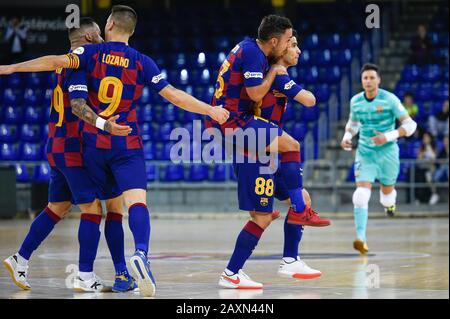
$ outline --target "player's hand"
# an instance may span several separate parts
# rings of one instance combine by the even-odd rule
[[[12,65],[0,65],[0,75],[8,75],[14,73],[14,69]]]
[[[288,74],[287,69],[287,68],[281,65],[275,64],[273,65],[272,65],[271,69],[275,71],[277,75],[286,75]]]
[[[106,131],[113,135],[120,136],[127,136],[132,132],[132,128],[130,126],[126,125],[120,125],[116,123],[117,119],[121,116],[117,115],[114,116],[107,119],[104,127],[105,131]]]
[[[225,123],[228,119],[230,114],[229,111],[221,106],[215,106],[217,107],[212,106],[208,115],[214,120],[221,124]]]
[[[376,131],[376,136],[371,138],[375,145],[382,145],[386,143],[387,141],[387,139],[384,133]]]
[[[351,140],[347,139],[343,139],[341,143],[341,148],[345,150],[346,151],[351,151],[352,149],[352,144]]]

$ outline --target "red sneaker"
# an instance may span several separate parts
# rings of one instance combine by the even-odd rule
[[[279,218],[280,216],[280,212],[278,211],[273,211],[272,214],[272,221]]]
[[[330,220],[320,218],[318,214],[310,207],[306,206],[304,211],[301,213],[295,212],[292,207],[289,209],[288,214],[288,221],[286,221],[290,224],[298,224],[308,226],[322,227],[330,225]]]

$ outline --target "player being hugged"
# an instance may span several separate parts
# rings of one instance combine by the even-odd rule
[[[83,159],[90,174],[97,185],[105,185],[110,178],[114,179],[123,195],[129,216],[129,226],[134,238],[135,252],[130,261],[142,296],[154,296],[156,291],[155,280],[151,271],[148,257],[150,234],[150,215],[147,207],[146,194],[147,182],[142,140],[137,120],[137,107],[143,89],[146,84],[171,103],[188,111],[207,115],[222,125],[228,118],[229,114],[228,110],[206,104],[186,93],[171,86],[164,78],[153,60],[130,47],[127,40],[133,35],[137,20],[137,14],[131,7],[119,5],[113,7],[105,27],[106,42],[98,45],[86,45],[78,48],[68,55],[48,56],[10,66],[0,67],[0,72],[41,71],[53,70],[61,67],[77,69],[81,72],[86,71],[88,90],[84,96],[71,100],[72,108],[76,110],[77,114],[89,123],[84,126],[83,131],[84,150]],[[107,118],[118,116],[117,122],[128,125],[132,130],[128,136],[114,136],[104,131],[105,121],[102,117]],[[93,110],[89,108],[86,101]]]
[[[396,193],[395,186],[400,169],[399,148],[396,140],[401,137],[408,137],[415,133],[417,124],[409,115],[399,99],[393,94],[383,89],[379,88],[381,80],[378,67],[373,64],[365,64],[361,70],[361,80],[364,91],[353,96],[350,102],[350,116],[345,128],[345,132],[340,146],[347,151],[352,151],[352,138],[359,133],[359,138],[354,167],[356,184],[357,188],[353,194],[354,216],[357,237],[353,244],[354,248],[362,254],[367,254],[369,250],[366,240],[366,229],[368,217],[368,206],[371,195],[372,184],[378,179],[381,184],[380,195],[380,202],[389,216],[393,217],[396,209]],[[396,119],[402,124],[399,128],[395,129]]]

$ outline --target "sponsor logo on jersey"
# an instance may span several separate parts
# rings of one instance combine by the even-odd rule
[[[88,89],[86,85],[70,85],[68,89],[69,92],[78,91],[83,91],[88,92]]]
[[[263,76],[263,73],[261,72],[246,72],[245,71],[244,76],[246,79],[253,78],[261,78],[262,80]]]
[[[163,75],[161,74],[154,76],[151,81],[151,82],[156,84],[160,82],[161,79],[163,79]]]
[[[290,81],[289,82],[285,84],[284,89],[287,90],[291,89],[296,83],[292,80]]]
[[[76,55],[80,55],[83,54],[85,49],[83,47],[80,47],[76,48],[74,51],[73,49],[73,53],[78,54]]]

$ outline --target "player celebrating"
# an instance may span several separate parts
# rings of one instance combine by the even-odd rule
[[[304,89],[293,81],[288,74],[283,74],[276,76],[270,92],[264,98],[261,103],[256,104],[255,114],[264,118],[281,127],[283,127],[282,118],[287,106],[288,99],[293,100],[307,107],[312,107],[316,104],[316,100],[314,96],[311,92]],[[304,229],[304,225],[290,224],[286,215],[284,223],[284,242],[283,257],[278,272],[279,276],[301,279],[307,279],[316,278],[321,276],[321,272],[317,270],[310,268],[305,262],[300,259],[298,252]],[[274,63],[281,65],[287,68],[298,64],[298,60],[301,52],[298,46],[297,33],[294,29],[293,34],[285,54]],[[289,193],[279,169],[274,175],[275,192],[273,196],[277,199],[284,202],[291,207],[291,202],[289,197]],[[311,200],[307,191],[303,188],[303,194],[305,205],[311,207]]]
[[[400,101],[394,94],[380,88],[380,79],[378,67],[373,64],[365,64],[361,71],[361,80],[364,91],[353,96],[350,102],[350,116],[345,128],[345,132],[340,146],[345,150],[350,151],[352,146],[352,137],[359,133],[359,139],[355,162],[355,169],[356,189],[353,195],[354,214],[357,238],[352,245],[362,254],[367,254],[369,250],[366,240],[366,228],[368,217],[368,204],[370,199],[372,185],[377,178],[381,183],[380,196],[380,202],[389,216],[393,216],[396,208],[396,194],[395,185],[399,172],[400,165],[397,139],[406,136],[411,136],[415,131],[418,124],[410,117]],[[396,119],[401,122],[401,126],[395,130]]]
[[[135,241],[135,252],[129,261],[136,276],[141,294],[145,296],[154,296],[156,289],[155,281],[151,272],[148,257],[150,233],[150,217],[146,202],[146,190],[147,186],[142,141],[138,127],[136,110],[144,85],[148,85],[171,103],[186,110],[209,116],[219,123],[223,123],[228,119],[229,113],[226,109],[213,107],[198,100],[183,91],[174,88],[165,80],[153,60],[128,46],[128,41],[134,32],[137,21],[137,14],[133,9],[127,6],[118,5],[113,7],[105,27],[106,43],[98,45],[87,45],[76,49],[69,55],[43,57],[16,65],[12,69],[30,71],[45,71],[65,67],[86,70],[89,95],[86,91],[84,97],[71,100],[73,110],[90,124],[86,124],[83,129],[83,138],[86,150],[83,154],[87,169],[96,183],[103,186],[113,176],[123,194],[129,215],[129,225]],[[118,137],[102,131],[106,122],[99,115],[109,118],[115,114],[119,116],[119,121],[127,124],[132,130],[131,134],[125,137]],[[86,99],[95,111],[94,113],[86,104]]]
[[[51,174],[49,186],[49,203],[42,213],[35,218],[25,239],[17,253],[5,259],[3,263],[8,270],[15,284],[26,291],[32,288],[27,280],[28,274],[28,262],[32,254],[49,235],[56,224],[61,220],[71,207],[71,201],[79,206],[82,212],[78,235],[80,247],[79,266],[79,271],[74,283],[74,289],[81,291],[102,291],[105,287],[103,281],[92,271],[100,237],[99,225],[101,218],[101,206],[96,198],[97,194],[103,199],[107,199],[106,206],[108,212],[105,228],[105,236],[114,261],[124,259],[123,237],[118,237],[118,231],[111,231],[123,227],[117,223],[123,214],[122,198],[120,192],[114,190],[113,186],[107,188],[103,194],[99,194],[83,165],[79,132],[80,119],[72,114],[70,107],[69,99],[78,97],[83,90],[87,90],[85,76],[81,73],[75,74],[73,70],[62,69],[57,71],[57,85],[53,93],[49,124],[49,134],[46,148],[48,161],[51,167]],[[99,43],[103,42],[98,25],[91,18],[81,18],[80,23],[80,28],[69,30],[69,38],[71,45],[71,50],[88,43]],[[131,128],[115,124],[115,118],[111,118],[106,122],[105,129],[114,134],[126,136]],[[125,288],[122,280],[117,279],[113,288],[116,292],[134,289],[135,285],[134,280],[130,277],[127,281]]]
[[[282,162],[280,170],[285,179],[292,205],[288,214],[288,222],[294,224],[301,224],[315,226],[324,226],[329,225],[329,221],[321,218],[309,207],[305,205],[302,194],[300,168],[300,144],[274,124],[253,115],[253,104],[262,100],[270,89],[277,74],[286,74],[286,68],[280,65],[274,65],[269,69],[268,58],[278,58],[284,53],[292,36],[292,25],[289,19],[271,14],[263,19],[258,30],[258,39],[246,39],[234,47],[220,68],[215,94],[212,101],[212,105],[222,105],[230,111],[230,119],[222,125],[218,125],[215,121],[207,121],[206,126],[220,128],[225,135],[230,128],[236,132],[240,130],[244,131],[248,129],[257,135],[263,133],[267,151],[273,151],[282,153]],[[254,281],[242,271],[243,265],[252,253],[265,229],[269,226],[272,220],[273,188],[273,177],[269,174],[261,174],[261,162],[253,163],[247,161],[241,165],[235,162],[234,167],[238,182],[238,191],[239,209],[249,212],[251,219],[238,236],[235,249],[225,270],[219,280],[219,285],[228,288],[251,288],[260,289],[264,285]],[[277,136],[273,137],[270,130],[276,130]],[[279,145],[276,149],[270,145]],[[237,145],[241,150],[243,145]]]

